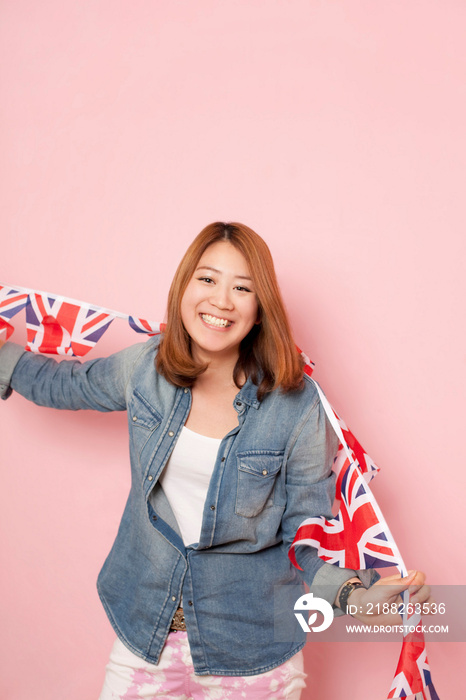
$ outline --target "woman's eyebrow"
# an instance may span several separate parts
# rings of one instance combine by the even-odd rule
[[[219,270],[210,266],[204,266],[199,266],[196,270],[196,272],[200,270],[208,270],[212,272],[214,272],[218,274],[222,274],[223,273]],[[240,279],[242,279],[252,281],[252,278],[248,276],[239,275],[235,275],[235,278]]]

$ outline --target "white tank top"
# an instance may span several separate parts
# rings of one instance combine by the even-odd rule
[[[199,543],[204,506],[221,439],[208,437],[194,432],[184,426],[167,464],[160,478],[160,483],[175,515],[185,545]]]

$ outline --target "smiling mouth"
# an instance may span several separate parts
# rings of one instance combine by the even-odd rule
[[[231,326],[232,322],[226,319],[216,317],[209,314],[199,314],[202,320],[209,325],[221,328],[225,328]]]

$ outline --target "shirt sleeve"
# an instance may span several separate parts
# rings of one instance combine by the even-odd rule
[[[95,359],[84,362],[77,360],[64,360],[59,362],[53,358],[26,352],[10,351],[7,355],[5,369],[0,355],[0,365],[2,369],[2,381],[8,382],[3,393],[8,394],[13,390],[40,406],[69,410],[90,409],[106,412],[126,409],[126,387],[135,364],[146,348],[146,344],[142,343],[130,347],[105,358]],[[5,351],[7,345],[0,350]]]
[[[332,518],[332,506],[335,494],[335,475],[332,468],[339,443],[339,439],[329,422],[320,400],[316,397],[315,401],[297,429],[287,462],[287,505],[283,519],[283,529],[284,541],[288,552],[299,527],[306,518],[322,516],[328,519]],[[300,574],[314,595],[323,598],[333,605],[339,588],[350,578],[358,576],[367,588],[380,577],[374,570],[363,571],[343,568],[325,562],[319,558],[316,547],[301,545],[295,551],[297,561],[302,570]],[[343,614],[337,609],[335,614]]]

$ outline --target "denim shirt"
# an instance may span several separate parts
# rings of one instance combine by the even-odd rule
[[[282,611],[289,615],[306,582],[314,593],[333,602],[338,588],[356,572],[323,563],[312,546],[296,548],[301,571],[292,566],[286,554],[303,519],[321,514],[330,517],[335,485],[332,465],[338,441],[326,417],[313,383],[305,376],[303,390],[284,394],[277,389],[258,402],[256,386],[248,380],[233,400],[239,424],[222,439],[205,501],[200,541],[185,547],[172,511],[158,480],[191,409],[191,389],[173,386],[156,372],[154,363],[159,337],[104,358],[81,362],[73,360],[58,363],[50,358],[24,353],[9,343],[0,352],[14,369],[10,381],[4,364],[0,376],[6,398],[13,389],[39,405],[63,409],[127,410],[132,480],[131,488],[115,542],[98,577],[98,592],[110,621],[121,641],[135,654],[152,663],[157,663],[169,631],[171,621],[182,597],[189,642],[196,675],[253,675],[272,669],[296,653],[305,644],[305,634],[298,624],[291,638],[277,642],[274,623]],[[369,572],[359,572],[366,586],[375,578]]]

